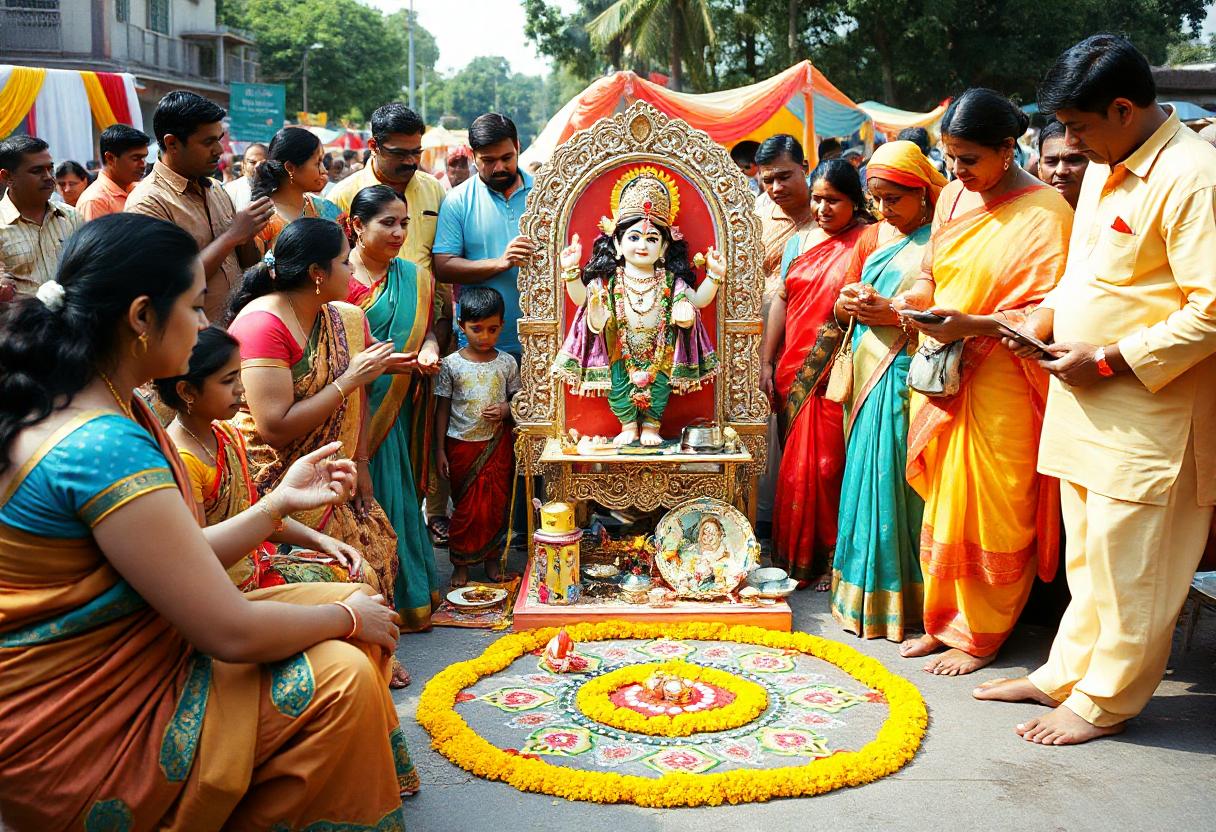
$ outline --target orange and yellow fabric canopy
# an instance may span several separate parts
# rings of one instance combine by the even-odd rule
[[[671,117],[679,118],[708,133],[716,142],[728,147],[745,140],[761,141],[777,133],[788,133],[800,139],[810,162],[815,163],[816,136],[846,136],[860,130],[870,117],[811,64],[804,60],[772,78],[748,86],[706,94],[679,93],[642,78],[632,72],[618,72],[599,79],[560,109],[520,158],[524,164],[547,161],[556,147],[576,132],[589,127],[601,118],[612,115],[638,100],[646,101]]]

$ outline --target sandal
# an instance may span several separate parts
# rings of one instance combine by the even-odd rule
[[[407,670],[402,666],[398,660],[394,657],[392,664],[391,676],[389,686],[392,689],[402,689],[409,686],[412,680]]]
[[[436,516],[429,519],[427,523],[427,528],[432,537],[433,543],[439,546],[448,546],[450,529],[450,521],[448,517],[440,516]]]

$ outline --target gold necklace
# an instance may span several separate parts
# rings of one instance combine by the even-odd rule
[[[189,429],[180,418],[176,419],[177,424],[189,435],[211,460],[213,467],[218,467],[218,462],[217,457],[208,449],[206,445],[194,432]]]
[[[128,418],[134,420],[134,415],[129,403],[124,402],[118,391],[107,375],[104,372],[98,371],[98,375],[103,380],[120,409]]]

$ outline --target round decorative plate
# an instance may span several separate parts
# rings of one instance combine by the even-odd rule
[[[685,501],[667,513],[658,523],[655,534],[656,550],[656,564],[662,577],[680,597],[698,599],[718,598],[728,595],[744,580],[748,572],[758,565],[760,548],[747,518],[733,506],[708,496]]]
[[[489,607],[502,602],[507,596],[507,591],[500,588],[495,588],[472,586],[467,586],[451,591],[447,596],[447,600],[459,607],[467,609],[473,609]],[[468,598],[469,593],[483,591],[491,593],[494,597],[481,600]]]

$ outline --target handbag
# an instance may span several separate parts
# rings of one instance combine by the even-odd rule
[[[926,396],[933,397],[945,397],[957,394],[961,385],[962,357],[966,339],[960,339],[947,344],[942,344],[930,338],[925,340],[916,351],[910,363],[907,380],[910,388]]]
[[[850,400],[852,396],[853,380],[853,362],[852,333],[855,319],[851,318],[845,330],[843,340],[833,359],[831,368],[824,394],[824,398],[835,403],[844,403]]]

